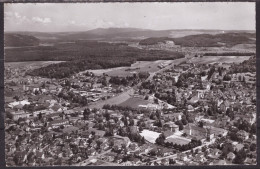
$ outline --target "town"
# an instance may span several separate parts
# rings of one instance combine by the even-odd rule
[[[126,76],[110,76],[105,73],[95,74],[90,70],[74,74],[70,77],[61,79],[32,76],[25,73],[33,68],[29,66],[15,67],[5,66],[5,90],[6,160],[7,166],[49,166],[72,165],[82,166],[89,165],[117,166],[148,165],[209,165],[256,164],[256,72],[255,68],[256,56],[246,56],[246,59],[239,63],[227,62],[211,62],[207,64],[200,62],[210,56],[200,56],[194,55],[178,63],[173,60],[172,64],[158,64],[158,70],[153,73],[139,71]]]

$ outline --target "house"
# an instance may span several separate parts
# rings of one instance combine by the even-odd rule
[[[182,113],[173,113],[172,115],[175,120],[177,121],[182,119]]]
[[[239,151],[244,147],[244,145],[239,143],[240,144],[236,144],[234,148],[234,150],[238,152]]]
[[[65,119],[63,120],[56,120],[49,122],[49,125],[52,127],[58,127],[62,125],[64,125],[64,126],[69,124],[69,120]]]
[[[209,128],[207,128],[199,127],[193,124],[187,123],[189,124],[184,127],[184,133],[185,133],[193,137],[194,137],[199,140],[209,138],[210,140],[213,139],[214,135],[215,134],[212,134]]]
[[[200,100],[198,99],[202,97],[200,96],[193,96],[188,102],[188,103],[193,104],[198,102]]]
[[[35,155],[37,159],[41,159],[44,160],[45,159],[45,155],[44,155],[43,151],[41,151],[37,150],[35,153]]]
[[[92,131],[96,133],[94,134],[100,137],[103,137],[105,135],[105,131],[94,129],[96,128],[89,128],[88,131],[90,134]]]
[[[19,111],[15,112],[11,112],[12,118],[15,122],[16,121],[20,118],[29,118],[30,116],[30,114],[23,111]]]
[[[46,117],[53,119],[53,120],[61,118],[61,115],[63,114],[59,113],[53,113],[51,114],[50,114]]]
[[[227,164],[225,160],[215,160],[215,161],[210,163],[209,165],[226,165]]]
[[[227,155],[227,160],[231,161],[235,158],[235,154],[231,152],[230,151]]]
[[[178,67],[182,68],[183,71],[185,71],[191,67],[191,65],[186,63],[187,64],[183,63],[185,64],[178,65]]]
[[[256,159],[254,158],[246,158],[244,162],[245,164],[250,165],[256,165]]]
[[[249,134],[245,131],[243,130],[239,130],[237,133],[238,137],[242,139],[243,140],[247,140],[249,138]]]
[[[18,164],[20,164],[26,161],[27,159],[27,155],[26,151],[19,151],[14,153],[16,154],[14,155],[18,160]]]
[[[190,105],[187,106],[189,112],[194,111],[194,107]]]
[[[9,103],[8,106],[11,108],[16,108],[14,107],[19,108],[21,109],[24,105],[28,105],[31,103],[27,101],[29,100],[20,100],[22,101],[17,101]]]
[[[227,130],[221,128],[210,126],[210,133],[214,134],[216,136],[220,136],[218,135],[225,136],[226,136],[228,132]]]
[[[173,122],[169,121],[171,122],[164,123],[164,128],[166,128],[172,132],[174,132],[178,131],[179,127]]]
[[[210,158],[216,159],[221,155],[222,151],[216,148],[214,149],[213,149],[209,155]]]
[[[180,161],[187,161],[188,159],[186,154],[182,153],[177,153],[177,159]]]

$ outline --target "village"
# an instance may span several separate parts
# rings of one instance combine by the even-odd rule
[[[76,165],[81,166],[92,165],[207,165],[256,164],[256,87],[255,82],[256,72],[248,72],[234,73],[236,68],[233,63],[221,63],[201,64],[197,62],[188,61],[178,64],[173,64],[151,76],[147,72],[135,74],[125,77],[111,77],[105,74],[98,76],[91,72],[79,73],[64,79],[52,79],[29,76],[22,73],[31,68],[15,69],[5,67],[5,87],[6,161],[8,166],[43,166]],[[119,104],[109,104],[110,99],[120,98],[125,92],[129,98],[124,101],[117,100]],[[160,70],[167,66],[160,64]],[[255,56],[248,59],[254,60]],[[129,89],[132,93],[128,94]]]

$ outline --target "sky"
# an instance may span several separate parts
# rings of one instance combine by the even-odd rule
[[[152,2],[148,3],[65,3],[61,4],[55,3],[44,3],[34,4],[30,3],[24,4],[5,4],[4,9],[4,21],[5,31],[26,31],[49,32],[59,32],[82,31],[98,28],[126,28],[126,27],[158,30],[181,29],[207,29],[230,30],[255,30],[255,3],[251,2],[183,2],[173,3]]]

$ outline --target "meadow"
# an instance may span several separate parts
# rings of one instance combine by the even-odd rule
[[[156,61],[138,61],[132,64],[131,67],[121,67],[106,69],[88,70],[86,71],[92,72],[96,75],[101,76],[99,75],[103,75],[103,73],[107,74],[109,76],[117,76],[122,77],[131,76],[135,73],[137,74],[140,72],[147,72],[151,73],[156,72],[161,69],[158,67],[161,63],[162,64],[168,65],[173,63],[175,61],[173,60],[158,60]]]

